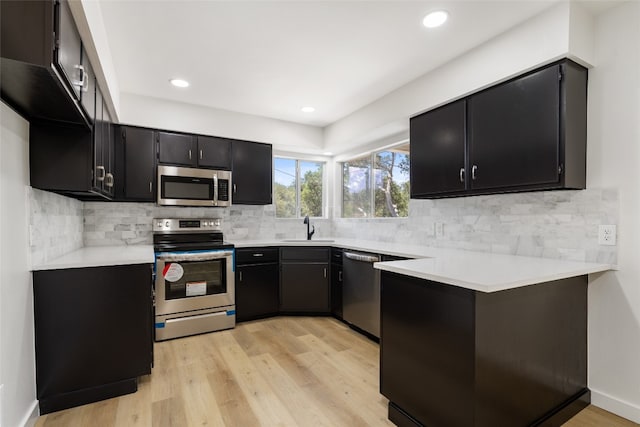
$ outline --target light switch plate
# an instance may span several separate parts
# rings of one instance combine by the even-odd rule
[[[616,246],[616,225],[599,225],[598,240],[598,245],[603,245]]]

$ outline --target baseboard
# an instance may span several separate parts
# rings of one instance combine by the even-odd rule
[[[620,399],[615,398],[605,393],[600,392],[596,389],[591,389],[591,403],[595,406],[637,423],[640,423],[640,406],[634,404]]]
[[[37,400],[34,400],[30,406],[29,410],[28,410],[23,419],[19,425],[22,427],[34,427],[38,417],[39,417],[38,402]]]

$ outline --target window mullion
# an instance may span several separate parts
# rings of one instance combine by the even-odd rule
[[[300,199],[300,169],[299,160],[296,160],[296,176],[295,180],[296,194],[296,217],[299,218],[301,217]]]
[[[371,167],[370,172],[370,217],[375,219],[375,152],[371,154],[370,163]]]

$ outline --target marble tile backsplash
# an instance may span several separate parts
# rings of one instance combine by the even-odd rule
[[[589,189],[578,191],[557,191],[505,194],[446,199],[424,200],[410,200],[409,217],[401,219],[356,219],[334,218],[333,229],[336,236],[394,242],[405,242],[419,245],[582,261],[617,263],[616,246],[602,246],[597,243],[598,224],[618,224],[618,191],[609,189]],[[442,224],[443,234],[436,236],[435,224]]]
[[[340,237],[417,244],[421,245],[572,260],[617,263],[617,247],[597,245],[598,224],[618,224],[618,191],[611,189],[590,189],[580,191],[558,191],[506,194],[430,200],[410,200],[409,218],[371,219],[352,219],[342,218],[311,220],[317,229],[314,237]],[[31,246],[33,263],[38,264],[83,246],[151,244],[152,240],[152,219],[164,217],[219,217],[223,219],[223,229],[226,240],[279,239],[305,238],[306,228],[300,219],[275,219],[275,206],[234,206],[230,208],[207,208],[163,207],[148,203],[84,202],[50,193],[31,189]],[[435,224],[442,224],[443,234],[436,236]]]
[[[274,205],[258,206],[243,206],[239,205],[225,208],[164,207],[149,203],[84,202],[84,244],[88,246],[129,244],[152,244],[152,218],[222,218],[225,239],[231,241],[261,239],[285,239],[306,237],[306,228],[301,219],[276,219]],[[331,221],[327,219],[311,220],[316,229],[315,237],[332,236]]]
[[[30,242],[32,265],[38,265],[83,247],[83,202],[50,192],[35,189],[31,187],[29,200],[30,210]]]

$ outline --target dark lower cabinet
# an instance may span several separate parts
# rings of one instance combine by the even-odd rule
[[[412,425],[463,427],[525,426],[540,425],[559,426],[588,405],[586,341],[587,337],[587,276],[582,276],[492,293],[485,293],[382,271],[381,328],[380,352],[381,356],[380,384],[381,393],[389,399],[389,418],[397,425]]]
[[[152,360],[152,266],[148,264],[37,271],[33,271],[37,394],[41,414],[52,412],[137,391],[137,377],[151,373]]]
[[[279,310],[279,275],[278,248],[241,248],[236,250],[236,265],[235,286],[236,308],[236,318],[238,322],[277,315]]]
[[[331,248],[331,292],[330,296],[331,304],[331,314],[339,319],[343,319],[343,298],[342,294],[343,290],[342,286],[343,278],[342,255],[342,248]]]
[[[287,247],[280,250],[281,271],[280,284],[280,311],[286,313],[329,314],[331,310],[330,301],[329,265],[329,248]]]

